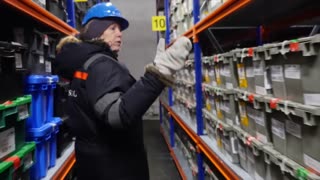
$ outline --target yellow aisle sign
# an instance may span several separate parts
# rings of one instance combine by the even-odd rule
[[[165,16],[152,16],[152,31],[165,31],[166,29],[166,20]]]
[[[89,0],[74,0],[74,2],[87,2]]]

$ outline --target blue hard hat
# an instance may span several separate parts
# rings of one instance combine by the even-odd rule
[[[120,27],[121,25],[121,30],[125,30],[129,26],[129,22],[122,16],[120,11],[110,2],[105,2],[103,3],[99,3],[93,6],[89,9],[84,17],[82,22],[82,26],[83,26],[88,23],[91,19],[97,18],[100,19],[105,18],[109,18],[114,20],[119,23]]]

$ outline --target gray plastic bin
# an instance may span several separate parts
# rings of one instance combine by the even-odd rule
[[[226,52],[228,53],[220,54],[218,55],[218,59],[222,61],[223,61],[223,69],[222,73],[224,86],[226,89],[232,89],[238,87],[237,75],[237,71],[235,59],[236,59],[235,54],[231,52]]]
[[[216,126],[216,122],[212,120],[205,114],[204,113],[204,117],[205,125],[206,133],[210,139],[212,139],[214,142],[216,138],[216,130],[215,132]]]
[[[285,99],[287,98],[286,86],[284,78],[284,68],[283,66],[284,62],[283,55],[281,55],[279,45],[275,44],[266,44],[262,46],[264,47],[259,49],[259,51],[264,49],[264,52],[265,56],[264,56],[266,64],[268,64],[270,69],[270,73],[271,79],[272,88],[273,96],[278,98]]]
[[[320,75],[319,71],[320,65],[319,55],[320,45],[320,34],[311,37],[296,39],[298,40],[284,41],[281,43],[265,45],[266,59],[270,59],[270,63],[275,66],[272,68],[271,66],[271,74],[273,77],[272,86],[278,85],[281,89],[274,87],[275,96],[296,102],[303,103],[309,105],[313,105],[320,106],[320,86],[316,83],[319,79]],[[276,90],[282,90],[285,89],[286,93],[279,96],[276,94]],[[277,75],[278,81],[275,81],[276,77]],[[281,78],[281,72],[284,79]],[[272,70],[278,70],[276,72]],[[282,86],[285,85],[285,88]]]
[[[267,107],[266,111],[270,112],[270,119],[273,124],[272,130],[273,136],[273,143],[275,147],[278,151],[292,159],[296,162],[304,166],[314,170],[320,173],[320,167],[319,169],[320,161],[320,146],[319,142],[320,132],[319,122],[320,118],[320,108],[318,107],[300,104],[288,101],[278,101],[276,105],[272,110]],[[269,98],[266,98],[266,102],[270,102]]]
[[[266,146],[263,148],[265,160],[266,166],[266,180],[283,180],[283,176],[281,166],[282,161],[281,158],[281,154],[273,149],[273,148],[269,146]]]
[[[209,56],[205,56],[207,57],[202,57],[202,63],[203,75],[204,83],[214,86],[217,86],[216,78],[216,74],[215,69],[213,63],[213,57]]]
[[[255,93],[262,95],[272,95],[271,79],[270,66],[268,63],[269,62],[265,60],[265,52],[264,48],[260,46],[255,48],[254,49],[253,63],[255,84]]]
[[[255,94],[250,94],[245,91],[237,89],[236,90],[239,106],[239,114],[241,121],[241,127],[247,132],[263,143],[266,144],[271,142],[270,126],[270,122],[268,121],[267,120],[267,115],[265,112],[265,108],[266,104],[265,103],[264,96]]]
[[[205,91],[210,93],[214,95],[215,102],[216,108],[216,112],[218,119],[219,119],[225,122],[230,125],[236,124],[236,118],[237,112],[235,100],[234,93],[232,90],[228,90],[228,89],[204,85],[204,87]]]
[[[215,55],[214,57],[213,55],[213,64],[215,72],[216,80],[216,86],[220,87],[225,88],[225,80],[223,75],[224,71],[223,72],[224,64],[222,60],[222,59]]]
[[[239,86],[240,89],[242,89],[246,90],[250,92],[255,92],[255,83],[253,67],[253,48],[245,48],[241,49],[236,49],[230,52],[234,54],[236,63],[237,63],[237,74]]]
[[[233,163],[239,163],[239,158],[238,149],[237,140],[235,135],[234,132],[230,131],[225,131],[223,135],[222,140],[223,147],[228,160]]]

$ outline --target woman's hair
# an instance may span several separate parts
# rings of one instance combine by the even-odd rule
[[[84,36],[88,31],[90,24],[94,21],[90,21],[86,24],[84,25],[86,26],[81,27],[79,37],[79,39],[83,40],[86,38]]]
[[[118,22],[113,19],[114,18],[104,18],[102,19],[92,19],[80,29],[80,39],[84,41],[84,40],[88,40],[99,39],[106,29],[111,25]]]

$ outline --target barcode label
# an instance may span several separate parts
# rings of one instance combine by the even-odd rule
[[[39,62],[40,64],[44,64],[44,58],[41,54],[39,57]]]
[[[264,71],[263,62],[261,61],[255,61],[253,62],[254,70],[254,75],[256,76],[260,76],[264,75]]]
[[[285,77],[289,79],[301,79],[301,74],[300,65],[285,65]]]
[[[273,65],[275,66],[270,66],[271,70],[271,77],[272,81],[277,82],[284,82],[283,69],[281,65]]]
[[[20,105],[22,106],[18,106],[18,111],[19,119],[25,119],[29,117],[29,113],[28,106],[26,105]]]
[[[286,139],[285,136],[285,132],[284,123],[277,120],[273,118],[272,119],[272,133],[277,136],[281,138],[282,139]]]
[[[51,61],[46,61],[45,64],[45,70],[47,73],[51,73],[52,72],[51,69]]]
[[[253,67],[246,67],[246,77],[250,78],[254,77],[254,71]]]
[[[289,120],[286,120],[286,131],[292,135],[296,137],[301,139],[302,138],[301,133],[301,125],[300,125]]]
[[[20,53],[15,53],[15,64],[16,68],[23,68],[22,57]]]
[[[0,158],[4,157],[14,151],[15,151],[15,130],[14,128],[10,128],[0,133]]]

